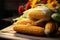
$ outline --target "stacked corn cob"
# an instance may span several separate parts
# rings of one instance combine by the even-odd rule
[[[24,14],[20,17],[15,19],[18,21],[13,24],[14,25],[14,29],[13,27],[14,31],[16,31],[22,33],[30,34],[35,35],[46,35],[44,34],[48,35],[53,34],[60,35],[60,25],[58,25],[60,22],[60,13],[59,15],[60,11],[60,7],[58,6],[59,4],[55,1],[57,0],[55,0],[51,2],[51,0],[48,0],[47,7],[46,5],[38,6],[34,5],[34,3],[32,4],[32,8],[28,10],[23,12]],[[36,2],[38,0],[33,1]],[[50,5],[50,3],[51,3],[51,4]],[[54,7],[54,5],[55,5],[55,6]],[[34,6],[34,7],[33,8],[33,6]],[[35,6],[36,6],[36,7],[35,8]],[[59,12],[58,13],[58,11],[59,11]],[[58,23],[58,24],[57,25],[57,23]]]

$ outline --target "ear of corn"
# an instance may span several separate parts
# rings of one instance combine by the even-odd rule
[[[60,27],[58,27],[58,34],[60,34]]]
[[[47,35],[51,33],[55,30],[55,26],[53,22],[48,22],[47,24],[46,22],[45,29],[45,34],[47,34]]]
[[[13,29],[18,32],[23,33],[35,35],[44,35],[44,28],[36,26],[32,26],[24,25],[14,25],[14,28]]]
[[[29,19],[33,20],[34,21],[38,21],[36,20],[42,19],[46,21],[50,20],[50,13],[47,13],[43,11],[45,9],[41,10],[38,10],[40,9],[36,10],[35,9],[31,11],[31,13],[30,11],[28,15]],[[36,9],[37,9],[37,8],[36,7]],[[46,9],[46,11],[47,11],[47,10]]]

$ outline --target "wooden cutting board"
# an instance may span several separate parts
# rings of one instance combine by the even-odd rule
[[[0,31],[0,37],[8,39],[19,40],[60,40],[60,38],[52,38],[44,37],[40,37],[28,35],[16,33],[13,29],[13,25],[10,26],[5,28],[1,30]]]

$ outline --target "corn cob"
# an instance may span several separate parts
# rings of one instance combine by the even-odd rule
[[[46,35],[50,34],[51,33],[55,30],[55,26],[53,22],[48,22],[45,26],[45,31],[44,31]]]
[[[59,33],[60,31],[60,26],[58,29]]]
[[[58,31],[57,34],[60,34],[60,27],[58,27]]]
[[[24,25],[14,25],[14,28],[13,29],[17,32],[29,34],[36,35],[44,35],[44,28],[36,26],[32,26]]]
[[[32,21],[36,21],[40,19],[43,20],[47,21],[50,20],[50,14],[45,13],[41,10],[37,9],[39,10],[35,10],[38,8],[35,9],[30,12],[29,13],[28,15],[29,19],[34,20]]]

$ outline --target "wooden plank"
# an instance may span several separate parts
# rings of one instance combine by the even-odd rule
[[[60,40],[60,38],[53,38],[43,37],[39,37],[27,35],[16,33],[13,29],[13,25],[10,26],[5,28],[1,30],[0,37],[8,39],[19,40]]]
[[[13,34],[16,33],[13,29],[13,25],[8,27],[7,27],[1,30],[0,35],[0,37],[8,39],[19,40],[29,40],[31,39],[21,37],[17,37]]]

